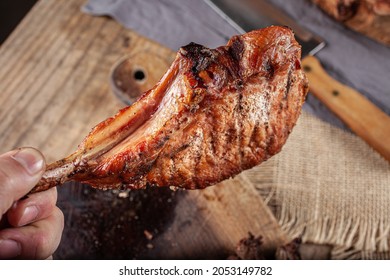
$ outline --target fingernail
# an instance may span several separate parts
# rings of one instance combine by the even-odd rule
[[[30,175],[34,175],[40,172],[44,167],[44,160],[42,154],[38,151],[32,148],[23,148],[19,150],[11,157],[15,160],[24,167],[24,168]]]
[[[23,226],[30,223],[36,219],[38,215],[39,212],[37,207],[35,206],[29,206],[27,207],[26,207],[19,221],[18,226]]]
[[[20,255],[21,253],[21,248],[20,244],[13,240],[8,240],[10,239],[6,240],[0,240],[0,259],[9,259],[14,258]]]

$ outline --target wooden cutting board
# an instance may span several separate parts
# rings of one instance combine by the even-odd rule
[[[134,71],[142,70],[144,77],[131,76],[135,90],[143,91],[151,87],[168,67],[175,55],[172,51],[125,29],[109,18],[93,17],[81,13],[80,8],[84,0],[46,0],[38,3],[0,49],[0,115],[2,120],[0,124],[0,153],[21,146],[33,146],[41,150],[49,163],[71,153],[93,126],[113,114],[124,105],[112,92],[109,76],[114,65],[124,56],[128,56],[134,63]],[[267,250],[273,250],[278,246],[286,242],[285,235],[281,231],[275,219],[252,183],[244,174],[205,190],[190,191],[179,199],[172,214],[172,219],[161,232],[153,236],[150,254],[143,254],[147,257],[162,258],[207,258],[221,256],[221,252],[233,251],[238,241],[250,232],[264,237],[264,245]],[[77,199],[70,195],[62,196],[60,191],[59,201],[65,206],[67,200]],[[67,209],[66,216],[66,227],[74,227]],[[67,240],[63,240],[62,247],[69,245]],[[82,202],[73,207],[83,208]],[[73,255],[83,259],[82,253]],[[108,229],[102,227],[101,234]]]

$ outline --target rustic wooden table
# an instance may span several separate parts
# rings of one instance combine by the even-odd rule
[[[150,41],[124,28],[112,19],[104,17],[92,17],[79,11],[85,0],[40,0],[0,48],[0,153],[22,146],[32,146],[41,150],[49,163],[74,151],[79,143],[92,127],[124,106],[111,91],[109,81],[110,68],[124,55],[143,57],[136,62],[145,63],[141,67],[152,72],[146,74],[146,81],[140,84],[141,91],[155,82],[155,76],[162,73],[152,73],[154,59],[166,61],[166,68],[174,56],[173,52]],[[154,232],[152,241],[148,241],[148,251],[140,255],[146,258],[204,258],[221,256],[220,252],[232,252],[238,241],[250,232],[257,236],[262,234],[266,250],[272,250],[287,241],[273,216],[256,190],[255,186],[244,174],[203,191],[192,191],[180,196],[172,215],[172,219],[163,230]],[[62,187],[59,196],[60,206],[73,199],[71,193],[64,194]],[[66,227],[75,226],[68,220],[77,218],[73,212],[65,208]],[[93,254],[84,257],[81,251],[70,255],[63,254],[62,257],[93,258]],[[70,245],[68,238],[64,238],[61,244],[62,248]],[[108,256],[100,254],[99,258],[116,258],[115,253]],[[89,188],[86,186],[76,186],[76,188]],[[111,200],[120,199],[112,195]],[[147,239],[152,238],[146,234]]]

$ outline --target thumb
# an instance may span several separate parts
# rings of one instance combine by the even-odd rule
[[[31,148],[22,148],[20,149],[8,152],[0,156],[0,218],[9,209],[14,202],[18,200],[30,191],[37,183],[43,174],[45,167],[45,161],[43,155],[38,150]]]

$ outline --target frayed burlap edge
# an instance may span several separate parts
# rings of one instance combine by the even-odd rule
[[[311,242],[319,244],[327,244],[333,246],[332,259],[390,259],[390,165],[359,138],[321,121],[304,112],[281,153],[268,161],[246,173],[275,215],[282,229],[290,239],[301,236],[304,242]]]

